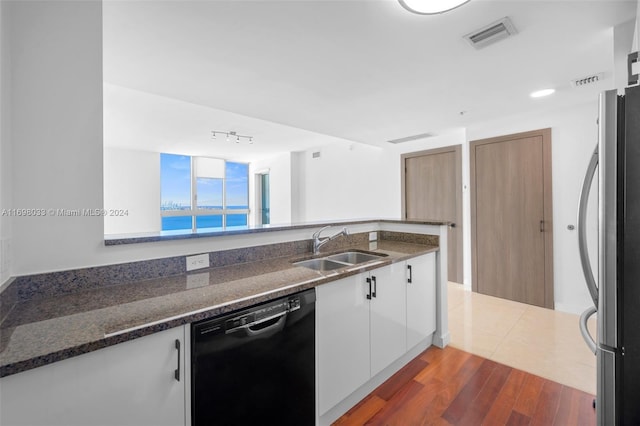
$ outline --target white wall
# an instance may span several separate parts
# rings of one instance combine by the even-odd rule
[[[252,209],[251,218],[251,224],[257,223],[256,216],[258,213],[256,209],[256,196],[258,196],[255,191],[256,173],[262,173],[268,171],[270,182],[270,222],[274,225],[291,223],[292,219],[292,176],[291,169],[292,153],[283,153],[266,159],[257,161],[250,163],[249,174],[249,181],[250,185],[249,192],[250,208]]]
[[[638,7],[637,11],[635,27],[633,44],[632,47],[632,52],[638,51],[640,48],[640,2],[638,2]]]
[[[160,203],[160,154],[153,152],[128,150],[104,147],[104,207],[108,213],[104,219],[104,231],[106,235],[117,234],[154,232],[161,232]],[[126,210],[126,216],[112,215],[110,210]]]
[[[305,221],[318,221],[330,219],[394,218],[399,218],[399,200],[396,204],[395,199],[399,197],[399,176],[396,172],[397,168],[390,168],[389,154],[386,150],[358,143],[330,144],[299,153],[293,157],[295,162],[295,178],[299,184],[294,208],[298,217]],[[319,152],[320,156],[313,159],[313,152]]]
[[[5,10],[9,7],[6,2],[0,2],[0,211],[11,208],[11,177],[12,173],[11,148],[11,133],[10,128],[11,120],[11,111],[10,107],[11,91],[10,61],[11,61],[9,38],[10,34],[9,27],[11,23]],[[0,287],[11,275],[11,217],[5,214],[0,216]]]
[[[13,204],[15,208],[102,208],[102,75],[101,4],[97,2],[29,2],[15,2],[10,9],[12,52],[21,52],[12,57],[12,114]],[[65,268],[71,265],[87,263],[99,247],[103,228],[101,217],[68,218],[48,217],[17,217],[13,222],[13,273],[18,274],[34,271]]]
[[[566,229],[568,225],[576,225],[578,199],[584,174],[590,157],[597,143],[597,130],[596,121],[598,113],[597,98],[592,102],[566,110],[550,111],[535,115],[509,117],[502,120],[497,120],[470,127],[467,134],[470,141],[491,137],[550,127],[552,131],[553,227],[554,233],[554,278],[555,308],[562,311],[580,313],[592,304],[587,291],[578,253],[577,232]]]

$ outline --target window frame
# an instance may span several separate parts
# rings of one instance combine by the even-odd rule
[[[188,232],[188,229],[170,230],[166,230],[162,229],[162,218],[167,217],[191,217],[191,233],[215,231],[219,229],[223,231],[227,229],[227,215],[246,215],[246,225],[243,227],[248,227],[251,210],[249,200],[249,163],[235,162],[231,162],[237,164],[242,164],[247,166],[246,180],[247,178],[246,209],[229,209],[227,205],[227,163],[230,163],[226,159],[217,159],[224,161],[225,176],[222,178],[210,178],[204,177],[201,179],[221,179],[222,183],[222,208],[210,209],[205,209],[198,206],[197,201],[198,197],[197,188],[197,182],[198,178],[195,163],[197,156],[194,156],[182,154],[160,153],[161,154],[189,156],[190,162],[190,209],[182,209],[170,210],[162,208],[162,193],[160,198],[161,200],[160,210],[161,220],[161,232],[170,233]],[[222,220],[221,228],[197,228],[197,217],[203,216],[221,216]],[[212,157],[199,157],[202,158],[214,158]],[[162,179],[162,169],[161,171],[161,181]]]

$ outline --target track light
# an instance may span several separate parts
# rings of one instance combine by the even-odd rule
[[[249,144],[253,144],[253,138],[252,136],[244,135],[240,135],[236,133],[238,132],[232,131],[227,131],[229,132],[213,130],[211,131],[212,135],[212,139],[217,139],[216,136],[219,135],[224,135],[226,136],[226,140],[228,143],[231,139],[231,137],[235,138],[235,143],[239,143],[244,139],[248,140]]]

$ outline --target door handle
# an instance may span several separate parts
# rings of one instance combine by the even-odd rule
[[[598,306],[598,289],[590,262],[587,244],[586,225],[586,219],[589,194],[598,163],[598,147],[595,148],[585,175],[581,191],[579,201],[577,224],[578,230],[578,239],[580,259],[583,271],[587,284],[588,289],[595,306]]]
[[[597,347],[595,341],[589,332],[587,325],[588,320],[593,314],[597,312],[597,309],[594,307],[590,307],[581,314],[579,322],[580,324],[580,331],[585,342],[591,351],[596,355]]]
[[[178,355],[177,360],[177,368],[174,372],[174,377],[176,381],[180,381],[181,358],[181,347],[180,340],[176,338],[175,343],[175,347],[177,351]]]
[[[367,295],[366,296],[367,299],[370,300],[371,300],[372,296],[372,282],[370,278],[366,278],[366,282],[367,282],[369,286],[369,290]]]
[[[412,283],[412,267],[411,265],[407,265],[407,270],[408,268],[409,275],[407,279],[408,284],[409,283]]]
[[[377,288],[377,284],[376,277],[374,276],[371,277],[373,284],[373,290],[372,295],[374,298],[378,296],[376,296]]]

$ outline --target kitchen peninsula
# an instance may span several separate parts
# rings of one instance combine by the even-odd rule
[[[233,249],[208,252],[209,267],[186,272],[186,256],[182,256],[18,277],[2,293],[2,322],[0,326],[0,396],[5,418],[12,418],[19,409],[37,401],[37,392],[21,387],[23,379],[63,364],[82,363],[83,359],[108,351],[132,346],[147,339],[156,339],[164,333],[174,333],[183,344],[178,349],[177,370],[186,369],[181,376],[189,380],[188,328],[190,323],[320,286],[427,255],[435,256],[435,331],[423,345],[445,346],[449,339],[446,308],[446,223],[385,220],[366,220],[240,231],[226,237],[240,240]],[[327,243],[317,257],[349,250],[378,254],[379,260],[327,271],[320,271],[294,265],[297,261],[312,258],[310,234],[325,225],[348,226],[351,235]],[[184,396],[180,424],[190,424]],[[395,364],[371,383],[383,380],[399,366]],[[21,405],[14,391],[30,392]],[[175,348],[171,348],[169,365],[176,369]],[[260,245],[251,245],[251,236],[262,236]],[[399,360],[400,365],[417,350],[415,349]],[[182,395],[188,395],[189,387],[183,385]],[[163,244],[160,239],[148,244]],[[134,383],[140,383],[140,378],[136,377]]]

